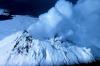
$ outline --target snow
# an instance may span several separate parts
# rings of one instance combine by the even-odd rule
[[[0,41],[0,65],[4,65],[7,60],[7,59],[9,56],[14,45],[15,41],[15,40],[19,35],[20,37],[20,33],[22,32],[17,32],[19,33],[16,33],[12,35],[5,38],[4,40]]]
[[[57,38],[52,39],[43,41],[36,39],[32,38],[28,38],[30,39],[30,41],[26,38],[31,36],[28,33],[24,32],[25,33],[19,32],[3,40],[1,43],[6,43],[4,42],[9,40],[7,39],[13,40],[9,42],[7,42],[6,47],[4,46],[2,46],[3,49],[0,50],[1,53],[0,52],[0,57],[2,58],[2,63],[0,63],[0,64],[5,65],[16,65],[20,66],[27,65],[54,65],[69,64],[67,65],[71,64],[86,63],[90,62],[94,60],[92,53],[91,55],[91,50],[86,48],[78,47],[74,45],[75,46],[71,46],[71,45],[69,42],[70,46],[68,46],[68,42],[66,41],[67,42],[63,42],[67,45],[65,46],[61,45],[64,44],[60,42],[62,41],[55,41],[53,40]],[[29,48],[25,48],[28,44]],[[4,56],[2,55],[1,54],[5,54],[4,53],[6,54]],[[4,48],[9,48],[7,49],[3,50],[5,49]],[[18,44],[16,43],[19,42]],[[17,40],[16,38],[17,36]],[[28,53],[27,51],[28,49]],[[6,53],[7,51],[7,55]],[[30,42],[31,41],[33,42]]]
[[[12,18],[14,19],[8,20],[0,21],[0,40],[4,39],[5,37],[10,35],[19,31],[21,31],[28,28],[31,24],[35,23],[38,19],[37,18],[33,18],[28,16],[23,16],[17,15]]]
[[[2,39],[0,42],[0,64],[7,65],[16,65],[20,66],[27,65],[50,65],[60,65],[65,64],[67,65],[83,63],[88,63],[94,61],[94,59],[100,59],[100,52],[99,54],[100,47],[99,42],[100,44],[100,28],[99,30],[100,22],[100,9],[99,5],[100,1],[98,0],[79,0],[77,4],[74,7],[70,2],[63,0],[59,0],[55,5],[55,6],[50,9],[46,13],[42,14],[37,18],[35,18],[27,16],[20,16],[18,15],[14,16],[14,18],[10,20],[0,21],[0,39]],[[3,13],[2,10],[1,13]],[[17,35],[16,33],[17,31]]]

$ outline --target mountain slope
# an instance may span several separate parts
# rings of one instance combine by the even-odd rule
[[[22,33],[20,32],[16,34],[11,36],[9,39],[9,40],[13,40],[11,42],[7,42],[6,47],[0,46],[1,47],[3,48],[3,49],[0,50],[4,52],[3,53],[1,52],[0,54],[1,55],[0,56],[4,56],[2,55],[1,54],[6,53],[6,52],[9,53],[5,55],[5,60],[3,57],[1,61],[4,63],[0,63],[0,64],[7,65],[16,65],[20,66],[25,65],[54,65],[69,64],[87,63],[93,61],[94,59],[93,55],[91,54],[91,50],[84,47],[78,47],[76,46],[72,43],[68,41],[62,42],[61,42],[60,38],[56,37],[57,38],[51,38],[53,39],[42,41],[37,39],[31,38],[33,37],[29,35],[27,31],[25,31]],[[8,41],[8,39],[6,39],[3,41],[1,42],[4,43],[6,41]],[[8,49],[4,51],[4,48],[6,48]],[[16,40],[15,38],[16,35]],[[2,61],[7,61],[5,62]],[[0,45],[2,45],[1,43]]]
[[[0,41],[0,53],[1,65],[16,65],[20,66],[27,65],[60,65],[64,64],[68,65],[73,64],[86,63],[94,61],[96,58],[96,60],[100,59],[100,52],[99,54],[100,47],[99,42],[100,44],[100,28],[99,30],[100,24],[100,11],[99,5],[100,1],[98,0],[93,0],[95,1],[89,0],[83,0],[85,1],[80,0],[74,7],[71,3],[64,0],[59,0],[54,7],[52,7],[49,11],[45,13],[40,15],[36,20],[32,18],[29,18],[25,16],[25,18],[21,16],[17,16],[15,19],[3,21],[0,21],[0,26],[1,30],[0,34],[2,38],[3,34],[6,38]],[[9,24],[10,21],[15,23],[10,23],[10,27]],[[7,22],[7,25],[5,25],[5,22]],[[16,34],[17,31],[21,31],[19,32]],[[10,36],[8,38],[8,35],[12,35]]]
[[[17,16],[13,16],[13,19],[6,20],[0,21],[0,40],[1,40],[10,35],[19,31],[21,31],[28,28],[31,24],[35,23],[38,19],[36,18],[31,17],[27,16],[15,15]]]

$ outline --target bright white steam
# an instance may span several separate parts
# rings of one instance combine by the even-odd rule
[[[55,5],[55,6],[51,8],[48,12],[45,13],[40,15],[36,20],[32,18],[22,18],[22,16],[18,16],[13,18],[15,19],[4,21],[0,21],[0,31],[1,29],[0,35],[1,33],[0,37],[1,39],[3,34],[7,36],[11,34],[12,33],[18,32],[18,31],[26,29],[28,31],[20,32],[17,34],[19,35],[15,34],[11,35],[11,36],[4,39],[5,40],[0,41],[0,49],[1,47],[0,54],[1,62],[0,64],[12,65],[13,64],[18,65],[18,64],[22,66],[23,65],[55,65],[66,64],[70,64],[87,63],[93,61],[95,57],[95,59],[100,59],[100,52],[99,54],[100,48],[100,25],[100,0],[79,0],[77,4],[74,7],[70,2],[63,0],[59,0]],[[11,22],[9,23],[5,23],[7,24],[6,26],[4,22]],[[16,26],[11,24],[15,24],[16,22]],[[35,23],[30,23],[30,22],[34,22]],[[8,33],[5,31],[8,30]],[[9,54],[6,55],[6,52],[7,53]],[[12,26],[7,26],[10,25]],[[12,22],[14,23],[11,23]],[[26,23],[23,23],[24,22]],[[14,29],[11,29],[12,28]],[[5,57],[4,55],[5,54]]]

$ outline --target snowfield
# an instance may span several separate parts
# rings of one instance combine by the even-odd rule
[[[13,19],[8,20],[0,21],[0,65],[5,66],[13,66],[11,65],[18,66],[38,66],[38,65],[42,66],[47,65],[45,66],[51,65],[49,66],[57,65],[61,65],[65,64],[66,65],[70,65],[84,63],[90,63],[96,60],[100,60],[100,28],[99,30],[100,24],[100,0],[79,0],[77,4],[74,7],[73,4],[67,1],[63,0],[59,0],[55,5],[55,6],[48,10],[46,13],[42,14],[37,18],[32,17],[28,16],[24,16],[18,15],[14,16]],[[0,10],[0,14],[2,14],[4,10]]]
[[[0,21],[0,40],[1,40],[10,35],[19,31],[21,31],[28,28],[31,24],[35,23],[38,19],[37,18],[33,18],[28,16],[23,16],[17,15],[13,17],[13,19],[2,21]]]
[[[84,47],[78,47],[74,45],[70,42],[68,41],[61,43],[60,38],[53,38],[49,40],[41,41],[37,39],[32,38],[27,32],[19,32],[15,34],[10,36],[9,38],[8,36],[5,40],[1,41],[0,45],[3,45],[1,46],[0,46],[1,50],[0,51],[0,65],[6,65],[4,66],[9,65],[7,66],[11,65],[15,65],[16,66],[16,65],[21,66],[26,65],[30,66],[28,65],[59,65],[66,64],[70,65],[68,64],[73,64],[86,63],[94,61],[94,58],[92,54],[91,55],[91,50]],[[1,44],[2,43],[4,44]]]

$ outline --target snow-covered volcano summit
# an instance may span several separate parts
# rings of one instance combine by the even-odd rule
[[[12,37],[8,37],[8,38],[13,41],[11,42],[7,42],[9,43],[5,44],[6,46],[7,47],[3,46],[1,47],[4,48],[0,50],[1,54],[0,52],[0,58],[3,58],[0,61],[1,62],[3,63],[0,63],[2,65],[16,65],[21,66],[26,65],[30,66],[31,65],[56,65],[69,64],[67,65],[72,64],[87,63],[93,61],[94,59],[93,55],[91,54],[91,50],[84,47],[78,47],[73,43],[67,40],[63,42],[59,39],[61,39],[60,37],[56,37],[49,40],[41,41],[37,39],[34,39],[32,36],[31,37],[27,31],[23,31],[25,32],[20,32],[16,34],[11,36]],[[2,40],[2,44],[3,43],[9,39],[7,39],[3,42]],[[7,48],[9,50],[3,50]],[[16,40],[15,38],[16,36]],[[4,55],[5,54],[7,55]]]
[[[0,29],[2,29],[0,35],[1,33],[0,38],[4,37],[3,38],[0,42],[0,65],[8,66],[10,65],[21,66],[25,65],[29,66],[32,65],[36,66],[49,65],[61,65],[65,64],[68,65],[73,64],[86,63],[94,61],[96,59],[100,60],[100,52],[99,54],[100,47],[99,42],[100,44],[100,28],[99,30],[100,24],[100,10],[99,6],[100,0],[83,0],[85,1],[79,0],[79,1],[74,7],[71,3],[64,0],[59,0],[55,5],[54,7],[53,7],[45,13],[40,15],[39,18],[34,19],[34,18],[26,16],[25,17],[19,16],[15,16],[14,19],[4,21],[0,21]]]

